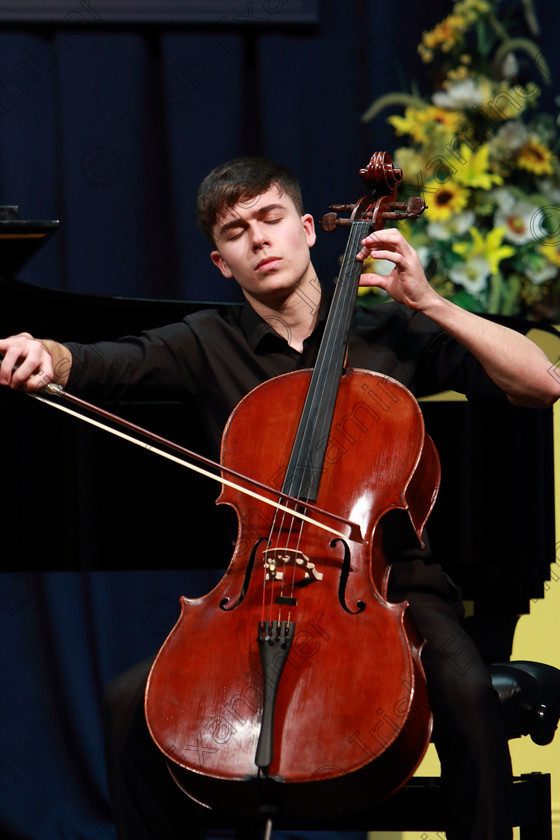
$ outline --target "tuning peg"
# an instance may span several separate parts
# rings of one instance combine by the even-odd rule
[[[351,224],[351,219],[340,219],[335,212],[324,214],[321,220],[321,225],[322,229],[328,232],[332,232],[337,226],[347,226]]]
[[[382,217],[386,221],[409,219],[416,219],[425,211],[426,205],[423,199],[419,197],[410,197],[407,202],[392,202],[388,204],[383,212]]]
[[[418,196],[414,196],[409,198],[407,204],[407,214],[412,218],[416,218],[422,214],[427,207],[424,200]]]

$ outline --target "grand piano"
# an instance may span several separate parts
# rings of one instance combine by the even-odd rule
[[[3,530],[3,571],[30,571],[224,567],[231,553],[231,524],[210,503],[217,493],[216,484],[49,408],[23,394],[1,388],[3,497],[0,508]],[[432,550],[461,587],[468,606],[470,629],[488,661],[508,660],[517,618],[530,610],[531,600],[542,598],[555,560],[552,410],[525,410],[440,399],[422,403],[427,426],[441,456],[443,476],[440,494],[428,528]],[[212,304],[101,297],[52,291],[18,282],[18,271],[56,230],[55,222],[21,222],[9,211],[0,214],[0,335],[7,335],[24,330],[43,337],[87,342],[111,338],[179,320],[187,313]],[[162,401],[110,407],[114,412],[195,450],[203,448],[203,436],[185,405]],[[525,333],[536,325],[514,319],[508,323]],[[547,324],[538,329],[560,344],[559,335]],[[205,533],[214,535],[210,546]]]

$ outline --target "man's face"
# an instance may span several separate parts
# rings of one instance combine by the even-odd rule
[[[273,185],[266,192],[226,209],[219,218],[213,232],[217,248],[211,254],[212,260],[226,278],[234,277],[248,298],[271,304],[284,298],[305,279],[314,277],[309,250],[315,241],[314,219],[308,214],[300,216],[291,198]]]

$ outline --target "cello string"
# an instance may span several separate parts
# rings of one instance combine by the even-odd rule
[[[352,222],[349,236],[342,263],[339,282],[347,281],[345,287],[339,286],[331,304],[328,321],[327,333],[321,343],[319,365],[323,371],[328,371],[332,366],[339,348],[340,335],[337,335],[333,325],[339,324],[343,316],[347,317],[350,300],[355,303],[355,292],[353,288],[353,273],[358,271],[355,259],[363,233],[368,233],[371,226],[370,222],[361,220]],[[274,591],[280,586],[278,621],[282,620],[282,606],[294,597],[299,554],[302,566],[306,564],[305,555],[301,550],[305,525],[303,520],[299,518],[299,532],[296,537],[292,558],[291,571],[285,561],[280,569],[279,564],[280,554],[277,550],[274,556],[275,567],[280,580],[269,575],[270,582],[268,603],[269,619],[272,619],[274,604]],[[320,418],[317,409],[324,392],[320,387],[314,387],[311,397],[306,425],[303,430],[304,437],[309,429],[316,429]],[[287,512],[283,512],[278,530],[278,543],[286,531],[286,555],[289,561],[290,555],[289,547],[297,520],[292,516],[286,530]],[[310,468],[307,451],[301,451],[301,442],[297,453],[302,461],[302,467],[299,471],[299,486],[292,495],[301,497],[302,489],[308,478],[307,472]],[[269,534],[268,547],[275,545],[274,532],[278,517],[276,512]],[[263,618],[265,612],[267,579],[266,570],[263,570]],[[288,621],[292,610],[288,609]],[[308,510],[302,501],[304,511]],[[298,438],[302,431],[298,428]]]
[[[350,295],[352,291],[352,273],[357,270],[355,257],[358,252],[363,233],[369,233],[372,223],[362,220],[352,222],[340,272],[340,278],[347,278],[346,288],[341,291],[340,287],[331,304],[332,315],[329,311],[329,324],[338,324],[348,309]],[[320,362],[327,370],[331,367],[338,348],[338,336],[333,335],[332,327],[321,345],[321,358]],[[318,420],[317,406],[322,398],[322,389],[316,387],[311,396],[310,411],[306,429],[311,425],[316,428]],[[299,520],[299,533],[296,540],[296,556],[301,552],[303,565],[305,555],[300,551],[305,525],[304,520]],[[296,580],[297,565],[294,559],[291,571],[291,579],[288,596],[293,597]],[[300,472],[299,487],[293,495],[299,496],[306,479],[306,469],[310,469],[307,461]],[[281,594],[285,595],[285,576],[283,576]],[[353,304],[355,301],[355,292],[351,296]],[[294,522],[293,518],[290,529],[290,537]]]
[[[317,490],[311,484],[311,477],[320,448],[312,449],[310,445],[310,430],[314,428],[320,439],[324,457],[324,448],[329,431],[327,425],[328,419],[324,412],[318,413],[319,402],[324,400],[327,391],[329,403],[335,396],[333,389],[333,375],[339,377],[344,364],[344,354],[351,315],[354,307],[361,265],[354,259],[359,249],[360,233],[369,231],[370,222],[360,221],[352,224],[338,283],[331,305],[319,353],[312,376],[312,388],[305,402],[302,418],[307,423],[299,429],[288,471],[289,483],[282,489],[293,491],[290,495],[302,497],[302,482],[306,480],[310,490]],[[300,481],[299,492],[294,483],[299,473]],[[334,361],[341,367],[334,372]],[[344,335],[344,345],[339,341]],[[310,493],[306,492],[305,496],[310,499]],[[342,333],[339,326],[342,322]]]

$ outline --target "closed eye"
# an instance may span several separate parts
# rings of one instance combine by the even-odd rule
[[[235,241],[239,239],[247,229],[248,227],[238,222],[233,222],[230,224],[226,224],[222,229],[222,234],[226,237],[228,241]],[[263,215],[258,221],[268,225],[272,225],[277,224],[283,220],[283,216],[267,218]]]

